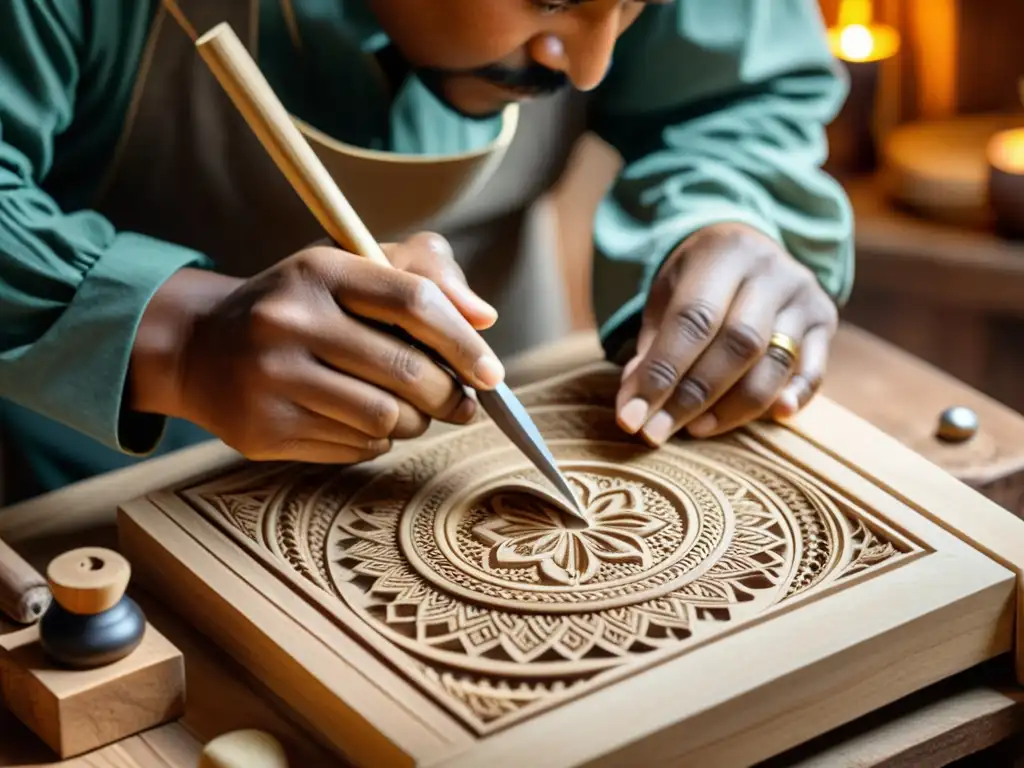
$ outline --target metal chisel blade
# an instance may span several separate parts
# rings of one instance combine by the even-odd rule
[[[558,496],[564,500],[567,511],[584,524],[589,523],[571,486],[558,468],[554,458],[535,424],[523,405],[504,381],[492,390],[475,389],[464,384],[441,355],[402,329],[379,322],[360,318],[365,324],[379,329],[422,351],[445,370],[468,390],[475,392],[478,401],[498,427],[542,474],[556,490]]]
[[[571,486],[558,468],[554,458],[535,424],[523,405],[507,385],[503,382],[492,390],[476,390],[477,399],[499,428],[535,466],[554,487],[577,518],[587,522],[578,500]]]

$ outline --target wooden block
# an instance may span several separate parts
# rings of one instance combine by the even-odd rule
[[[655,451],[616,429],[614,406],[620,371],[598,363],[519,390],[521,399],[585,500],[592,528],[573,533],[515,490],[534,472],[488,419],[402,447],[383,459],[353,467],[241,464],[226,455],[185,481],[121,506],[121,547],[137,577],[216,641],[302,716],[327,744],[357,765],[477,766],[660,765],[738,766],[754,764],[979,663],[1022,648],[1014,634],[1024,556],[1024,522],[823,397],[788,426],[758,424],[708,442],[678,439]]]
[[[37,624],[0,637],[0,692],[4,704],[62,758],[78,755],[180,717],[184,711],[184,662],[182,653],[149,624],[141,643],[131,654],[107,666],[82,670],[62,668],[50,662],[41,648]]]

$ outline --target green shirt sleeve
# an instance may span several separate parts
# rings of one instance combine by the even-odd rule
[[[0,386],[0,396],[42,414],[124,452],[147,453],[155,447],[163,433],[164,419],[128,412],[123,402],[130,353],[138,324],[151,295],[175,271],[187,265],[207,265],[199,253],[133,233],[116,231],[109,221],[92,211],[65,212],[42,188],[53,163],[58,139],[74,120],[76,93],[85,75],[81,66],[87,23],[78,0],[5,0],[0,11]]]
[[[648,8],[620,41],[611,71],[595,97],[594,129],[623,156],[624,168],[598,209],[595,225],[594,303],[607,353],[611,358],[635,335],[649,285],[664,259],[695,230],[719,222],[743,222],[778,240],[793,256],[811,269],[840,306],[849,296],[853,279],[852,212],[842,186],[820,169],[828,154],[824,127],[840,110],[849,87],[830,52],[816,0],[714,0]]]

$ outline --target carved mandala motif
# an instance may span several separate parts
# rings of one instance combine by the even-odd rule
[[[547,585],[578,586],[594,579],[603,566],[624,563],[634,564],[640,573],[649,572],[656,558],[647,539],[668,526],[669,522],[649,511],[645,505],[642,486],[592,474],[571,475],[569,480],[581,502],[588,525],[580,528],[542,500],[523,493],[508,492],[495,494],[489,503],[477,505],[474,511],[481,520],[468,523],[470,535],[488,544],[481,560],[481,571],[492,572],[508,568],[535,569],[538,582]]]
[[[480,734],[501,727],[613,675],[668,654],[683,652],[727,629],[768,614],[783,603],[902,560],[917,548],[880,528],[829,489],[743,435],[703,442],[673,442],[655,452],[637,444],[616,428],[613,411],[615,377],[592,374],[590,379],[523,398],[583,504],[589,525],[575,528],[541,497],[521,488],[540,479],[488,421],[462,429],[400,459],[342,471],[317,466],[245,471],[191,492],[188,497],[213,519],[244,537],[249,545],[354,610],[369,627],[414,662],[419,684]]]

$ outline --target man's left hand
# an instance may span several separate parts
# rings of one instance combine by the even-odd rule
[[[653,284],[643,316],[636,356],[625,366],[617,404],[619,423],[627,432],[640,434],[657,446],[685,427],[693,437],[706,437],[722,433],[767,415],[782,418],[796,413],[812,398],[825,373],[829,346],[838,324],[838,309],[812,273],[773,239],[749,226],[731,223],[710,226],[689,237],[664,263]]]

